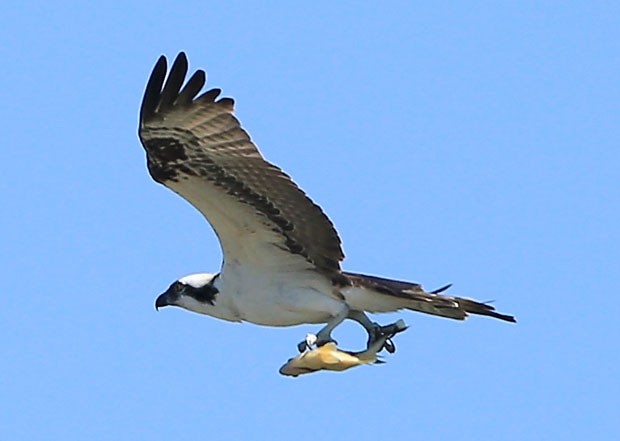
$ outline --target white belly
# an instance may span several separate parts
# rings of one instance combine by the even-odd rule
[[[246,268],[241,268],[229,265],[222,274],[223,283],[221,295],[226,297],[231,306],[240,320],[262,325],[273,326],[289,326],[303,324],[323,323],[328,321],[342,310],[345,301],[331,293],[331,284],[317,273],[306,271],[302,273],[282,273],[265,277],[263,272],[250,273]]]

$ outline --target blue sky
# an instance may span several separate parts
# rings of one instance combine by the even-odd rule
[[[0,436],[3,440],[70,439],[106,440],[289,439],[438,439],[481,440],[618,439],[619,380],[618,340],[620,171],[620,7],[612,2],[365,2],[240,2],[191,2],[133,1],[109,3],[22,1],[0,5],[0,94],[3,135],[0,161],[3,301],[0,310]],[[205,68],[210,85],[237,99],[237,115],[267,158],[284,168],[329,213],[345,243],[345,269],[421,282],[429,289],[453,282],[452,293],[495,302],[500,311],[517,315],[518,325],[477,317],[462,323],[407,312],[379,317],[382,323],[403,317],[412,328],[395,339],[399,350],[383,365],[289,379],[276,372],[312,326],[277,329],[226,323],[171,308],[155,313],[153,299],[175,279],[190,272],[218,270],[221,257],[216,238],[198,213],[176,195],[150,180],[137,134],[138,106],[151,68],[161,53],[173,58],[180,49],[188,53],[191,68]],[[335,333],[342,346],[357,349],[366,338],[360,328],[347,324]]]

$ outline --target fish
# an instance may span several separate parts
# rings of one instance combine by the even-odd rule
[[[395,350],[391,339],[397,334],[407,329],[403,320],[399,320],[395,325],[393,331],[382,335],[373,342],[366,350],[358,352],[347,351],[339,349],[335,342],[329,342],[318,347],[313,346],[317,337],[310,333],[306,338],[309,348],[297,356],[288,360],[279,370],[279,373],[285,376],[298,377],[296,376],[317,372],[323,370],[341,372],[357,366],[369,364],[380,364],[385,363],[379,357],[378,353],[384,349],[391,353]]]

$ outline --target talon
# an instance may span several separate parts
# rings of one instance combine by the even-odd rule
[[[381,349],[385,349],[388,353],[393,354],[396,350],[396,348],[392,340],[391,339],[387,339],[384,344],[383,348]]]
[[[404,321],[400,320],[390,325],[381,326],[376,323],[369,335],[367,346],[368,349],[376,342],[381,339],[384,339],[384,343],[380,350],[384,349],[391,354],[397,350],[391,338],[407,329]]]
[[[307,349],[309,349],[309,347],[306,340],[304,340],[299,343],[298,342],[297,348],[300,353],[302,353]]]

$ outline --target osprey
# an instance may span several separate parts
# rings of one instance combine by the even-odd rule
[[[462,321],[470,314],[484,315],[515,323],[514,317],[496,312],[491,305],[466,298],[440,295],[449,285],[429,293],[419,284],[342,271],[340,264],[344,257],[339,236],[329,218],[280,168],[266,161],[234,115],[234,101],[230,98],[219,98],[220,89],[211,89],[199,95],[205,83],[206,73],[199,69],[185,82],[188,66],[186,55],[180,52],[168,73],[166,57],[160,56],[149,78],[140,110],[139,136],[147,155],[148,170],[153,179],[178,194],[200,211],[215,231],[223,252],[223,262],[218,273],[197,273],[180,278],[156,299],[155,308],[171,305],[232,322],[245,321],[261,325],[282,327],[303,324],[325,324],[316,336],[318,347],[332,341],[331,332],[347,318],[360,323],[368,332],[367,349],[377,341],[398,331],[397,323],[382,327],[370,320],[367,314],[407,309]],[[305,340],[297,346],[301,351],[306,348]],[[393,351],[391,341],[386,349]]]

